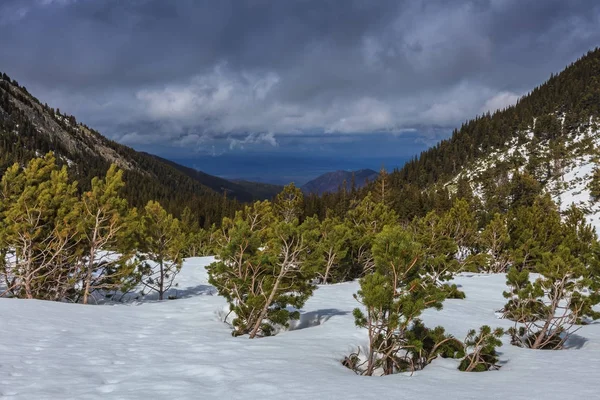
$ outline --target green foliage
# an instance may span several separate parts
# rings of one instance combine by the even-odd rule
[[[181,228],[179,221],[170,214],[157,202],[149,201],[145,208],[140,228],[141,232],[140,250],[145,261],[139,266],[138,271],[142,283],[149,289],[157,292],[159,300],[163,300],[165,294],[171,287],[182,266],[182,257],[185,244],[185,236]]]
[[[413,223],[413,228],[416,233],[416,240],[423,245],[424,257],[423,267],[427,272],[427,276],[436,285],[441,286],[450,298],[464,298],[464,294],[454,285],[450,286],[444,283],[452,278],[455,273],[464,268],[466,264],[473,261],[472,256],[476,239],[476,220],[465,199],[460,199],[446,212],[441,214],[434,211],[430,212],[423,218],[416,219]]]
[[[502,346],[502,342],[500,339],[504,333],[503,328],[497,328],[492,330],[489,326],[485,325],[480,328],[478,333],[475,329],[470,330],[464,342],[465,349],[470,352],[461,362],[458,369],[467,372],[481,372],[500,368],[497,364],[498,360],[496,348]]]
[[[545,221],[551,225],[533,226],[530,231],[519,236],[521,247],[517,254],[530,261],[511,267],[507,276],[507,285],[511,289],[503,294],[508,300],[504,310],[505,317],[515,320],[515,326],[509,330],[514,344],[535,349],[557,349],[562,348],[566,340],[577,330],[576,325],[588,318],[599,319],[600,314],[592,308],[600,302],[598,291],[600,277],[597,273],[598,261],[596,249],[598,244],[596,235],[586,222],[582,212],[572,207],[563,223],[557,211],[543,207],[537,203],[527,212],[521,212],[522,216],[535,215],[542,209],[546,210]],[[528,269],[532,269],[538,274],[535,279],[531,279]],[[543,236],[536,234],[539,228]],[[530,265],[534,268],[522,268]]]
[[[207,256],[215,254],[216,250],[216,237],[218,232],[215,224],[208,228],[201,228],[198,222],[198,216],[192,212],[190,208],[185,207],[181,216],[181,227],[185,237],[185,243],[183,253],[184,257],[192,257]]]
[[[542,254],[555,252],[562,239],[561,218],[556,206],[548,196],[535,198],[531,207],[522,206],[512,210],[508,215],[508,229],[510,238],[509,245],[514,266],[519,269],[536,270],[542,263]]]
[[[87,303],[93,292],[128,291],[138,283],[134,250],[138,244],[136,238],[139,222],[136,209],[130,209],[126,200],[119,195],[124,185],[121,171],[114,166],[110,167],[103,178],[93,178],[88,191],[79,194],[77,182],[71,182],[65,166],[59,167],[52,152],[44,157],[32,159],[24,169],[16,164],[9,168],[3,176],[1,185],[0,214],[3,222],[0,229],[0,251],[3,257],[0,263],[0,274],[7,288],[6,294],[19,297]]]
[[[85,305],[88,301],[88,297],[96,290],[127,290],[137,283],[133,276],[136,263],[132,261],[135,251],[134,233],[137,226],[137,210],[128,208],[127,201],[120,196],[120,192],[124,186],[122,178],[122,172],[113,164],[103,179],[95,177],[91,183],[91,189],[83,194],[81,198],[81,211],[77,228],[80,233],[80,244],[82,248],[82,256],[79,260],[82,284],[82,300]]]
[[[443,358],[461,358],[465,356],[463,343],[451,335],[445,333],[445,329],[440,325],[432,329],[426,327],[420,319],[415,319],[410,329],[407,334],[407,342],[414,346],[414,350],[411,354],[412,358],[409,365],[405,365],[405,370],[411,370],[411,365],[418,365],[419,369],[423,368],[434,359],[439,356]]]
[[[312,281],[316,270],[309,249],[316,246],[312,219],[301,225],[296,218],[287,222],[283,219],[290,214],[281,211],[277,213],[282,219],[277,218],[269,202],[258,202],[235,214],[234,219],[224,219],[217,255],[217,261],[208,267],[209,280],[227,300],[234,317],[232,322],[235,336],[249,334],[250,339],[258,335],[265,336],[272,334],[277,326],[288,326],[289,320],[299,318],[299,312],[289,310],[289,306],[299,309],[311,295],[314,288]]]
[[[590,195],[594,201],[598,201],[599,198],[600,200],[600,168],[596,168],[593,173],[592,178],[589,184],[588,188],[590,191]]]
[[[380,374],[386,375],[405,370],[408,364],[412,369],[424,367],[423,363],[415,365],[410,361],[414,358],[416,349],[422,347],[423,337],[410,332],[412,326],[423,311],[428,308],[441,309],[444,293],[429,280],[423,278],[419,262],[422,254],[422,249],[409,232],[397,225],[383,227],[382,231],[376,235],[372,248],[375,272],[360,279],[360,289],[355,296],[365,310],[358,308],[354,310],[355,323],[358,327],[367,328],[369,335],[369,343],[365,363],[359,367],[359,373],[366,375]]]
[[[510,264],[510,256],[508,246],[510,240],[506,218],[503,214],[496,213],[488,224],[479,236],[478,242],[480,251],[482,251],[484,258],[481,264],[481,269],[486,272],[491,272],[495,273],[504,272]]]
[[[352,257],[356,262],[355,272],[353,278],[373,271],[374,267],[374,262],[371,250],[376,235],[381,232],[384,226],[398,224],[397,215],[391,209],[381,202],[375,202],[370,192],[346,214],[346,223],[350,232],[350,238]]]
[[[275,197],[274,204],[274,209],[277,217],[283,220],[284,222],[289,223],[293,222],[295,219],[299,219],[301,215],[303,207],[303,195],[300,189],[292,183],[284,187],[284,189]]]
[[[5,256],[12,253],[12,261],[4,260],[2,273],[10,293],[18,297],[54,300],[62,300],[75,283],[73,268],[80,250],[77,246],[77,222],[81,214],[81,208],[76,196],[76,183],[69,183],[66,167],[58,168],[53,154],[49,153],[43,158],[34,159],[23,169],[16,164],[9,168],[2,178],[2,197],[0,205],[2,220],[0,231],[0,247]]]
[[[335,217],[333,218],[327,218],[323,220],[318,228],[318,244],[316,250],[320,257],[319,275],[322,283],[327,283],[331,280],[335,282],[343,281],[346,277],[348,271],[344,271],[340,268],[342,260],[347,256],[349,249],[349,242],[351,235],[351,231],[347,224]]]
[[[452,272],[457,270],[459,265],[456,257],[458,252],[458,246],[451,234],[447,225],[448,219],[441,216],[438,212],[432,211],[422,218],[416,219],[413,223],[416,239],[423,247],[424,266],[428,271],[433,282],[439,285],[448,280],[452,277]]]
[[[510,207],[515,208],[523,206],[531,206],[541,193],[542,188],[538,180],[536,180],[534,176],[524,173],[515,172],[510,183]]]

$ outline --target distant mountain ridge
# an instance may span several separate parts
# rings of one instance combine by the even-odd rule
[[[369,169],[360,169],[362,170],[348,171],[340,170],[323,174],[301,186],[301,190],[306,194],[315,194],[320,195],[324,193],[332,193],[337,191],[345,185],[346,190],[351,190],[354,181],[354,187],[358,189],[363,187],[377,178],[378,174],[376,171]]]
[[[164,163],[169,165],[193,179],[199,181],[204,185],[217,192],[223,193],[227,196],[234,198],[241,202],[251,202],[255,200],[264,200],[274,198],[283,188],[282,186],[239,180],[229,180],[208,174],[190,167],[184,166],[158,156],[148,154],[151,156]]]

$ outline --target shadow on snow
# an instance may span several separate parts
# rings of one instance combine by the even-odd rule
[[[340,316],[349,314],[349,311],[343,311],[336,309],[322,309],[320,310],[312,311],[300,314],[300,320],[290,321],[289,331],[304,329],[313,327],[318,326],[324,323],[334,316]]]

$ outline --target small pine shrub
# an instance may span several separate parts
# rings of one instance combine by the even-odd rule
[[[481,372],[493,369],[499,369],[498,362],[498,356],[496,348],[502,346],[501,337],[504,333],[503,328],[497,328],[492,330],[489,326],[485,325],[479,328],[479,333],[474,329],[470,330],[464,342],[465,350],[470,352],[461,362],[458,369],[465,372]]]

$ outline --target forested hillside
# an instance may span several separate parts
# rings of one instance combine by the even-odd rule
[[[274,192],[265,193],[263,187],[254,192],[252,184],[241,186],[132,149],[105,138],[100,133],[77,121],[75,117],[67,115],[42,103],[30,94],[26,88],[5,74],[0,73],[0,174],[16,161],[22,165],[35,157],[53,150],[59,164],[68,164],[71,178],[79,180],[82,190],[87,189],[92,177],[103,175],[113,163],[124,170],[125,196],[133,206],[144,206],[149,199],[160,201],[169,211],[179,215],[186,206],[190,208],[202,226],[208,227],[214,223],[219,223],[224,216],[232,215],[239,206],[238,202],[245,202],[274,196]]]
[[[525,132],[533,128],[535,118],[542,118],[536,126],[535,140],[557,140],[587,129],[591,122],[590,117],[597,118],[600,114],[600,49],[597,48],[570,65],[561,74],[553,75],[544,83],[519,100],[516,105],[492,114],[485,114],[467,122],[453,132],[452,137],[443,141],[424,152],[391,176],[393,180],[421,185],[431,184],[452,176],[469,163],[490,153],[491,151],[508,147],[509,141],[516,137],[522,140],[526,140]]]
[[[157,156],[151,155],[156,159],[165,164],[169,165],[188,176],[215,191],[222,193],[228,197],[232,197],[241,202],[250,202],[254,200],[264,200],[274,198],[283,188],[282,186],[246,181],[231,181],[204,173],[195,169],[184,166]]]

